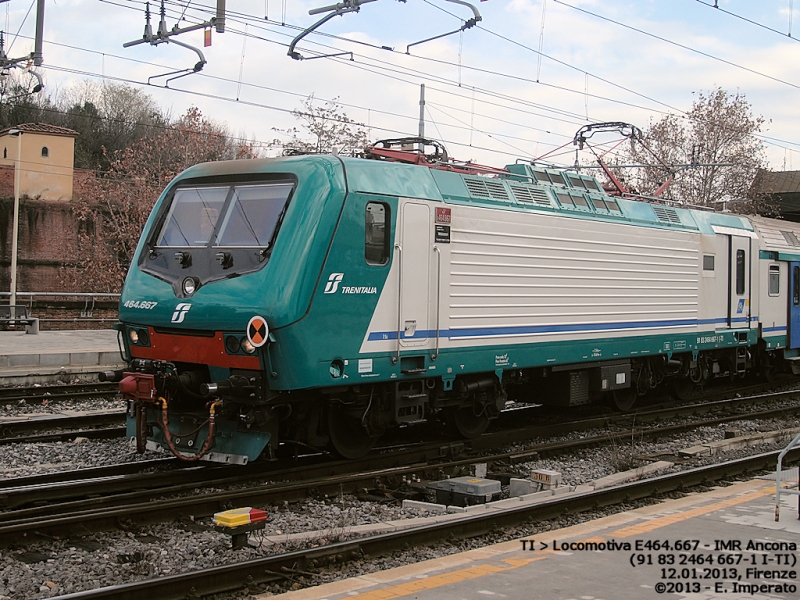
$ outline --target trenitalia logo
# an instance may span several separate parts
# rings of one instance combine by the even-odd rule
[[[184,320],[186,315],[191,308],[191,303],[178,303],[176,307],[171,319],[171,323],[182,323]]]
[[[335,294],[338,290],[339,284],[342,280],[344,276],[344,273],[332,273],[329,277],[325,287],[324,294]]]

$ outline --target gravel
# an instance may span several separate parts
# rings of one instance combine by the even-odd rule
[[[415,510],[402,509],[399,505],[359,500],[349,494],[338,497],[308,499],[302,502],[266,507],[269,519],[263,536],[254,536],[259,545],[233,552],[228,537],[213,530],[211,518],[195,519],[188,517],[182,521],[69,539],[44,540],[0,551],[0,598],[22,599],[45,598],[77,591],[242,561],[292,549],[292,545],[271,543],[264,536],[313,531],[318,532],[303,544],[320,545],[347,538],[351,526],[391,520],[415,518],[425,513]],[[736,429],[744,435],[762,431],[782,430],[800,425],[796,419],[774,419],[766,421],[746,420],[715,427],[706,427],[654,441],[630,439],[564,456],[531,461],[514,467],[520,475],[528,475],[533,467],[561,471],[564,484],[579,485],[641,463],[644,458],[657,455],[664,461],[686,447],[723,438],[726,430]],[[103,465],[162,456],[149,453],[140,456],[134,453],[125,439],[77,443],[19,444],[0,447],[0,463],[7,478],[54,470]],[[409,553],[357,562],[324,571],[312,581],[298,575],[284,584],[254,588],[251,592],[280,591],[357,575],[454,553],[483,544],[520,537],[535,532],[564,526],[632,507],[628,506],[602,510],[592,514],[572,516],[478,540],[463,541],[415,549]],[[673,467],[675,470],[776,449],[785,444],[740,449],[720,456],[706,457]],[[249,593],[239,592],[226,598],[245,598]],[[585,432],[582,436],[597,435],[598,432]]]

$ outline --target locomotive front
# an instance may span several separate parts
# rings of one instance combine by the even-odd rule
[[[104,374],[104,379],[120,381],[120,392],[128,400],[127,423],[129,439],[135,440],[137,451],[166,449],[184,461],[204,460],[243,464],[275,449],[281,414],[269,406],[270,392],[265,378],[271,370],[270,342],[275,340],[269,328],[284,326],[301,319],[307,309],[335,221],[345,194],[340,163],[332,158],[313,161],[292,158],[210,163],[190,168],[173,180],[156,204],[144,230],[122,292],[117,328],[130,368]]]

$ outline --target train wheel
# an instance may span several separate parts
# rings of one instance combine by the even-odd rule
[[[465,438],[470,439],[477,438],[486,431],[490,423],[489,419],[485,414],[475,415],[474,411],[472,407],[468,407],[455,410],[452,416],[453,423],[458,433]]]
[[[331,445],[335,453],[346,459],[356,459],[365,456],[373,447],[378,438],[371,437],[361,424],[359,420],[348,414],[347,408],[337,402],[333,402],[328,407],[327,427]]]
[[[615,407],[622,412],[626,412],[631,410],[635,404],[638,397],[638,391],[634,386],[628,388],[613,390],[612,393],[613,402]]]
[[[687,401],[691,399],[695,396],[698,386],[689,380],[684,378],[678,378],[673,380],[670,389],[672,396],[681,401]]]

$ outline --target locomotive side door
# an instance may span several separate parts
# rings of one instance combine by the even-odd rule
[[[399,306],[398,333],[401,346],[410,347],[425,345],[429,339],[429,296],[430,274],[431,230],[430,208],[427,204],[407,202],[401,208],[401,224],[400,244],[396,251],[400,253]]]
[[[728,328],[750,328],[750,237],[729,236],[729,291]]]
[[[789,338],[788,349],[800,348],[800,262],[791,262],[789,265],[789,312],[788,331]]]

